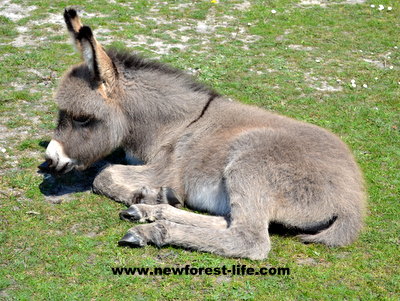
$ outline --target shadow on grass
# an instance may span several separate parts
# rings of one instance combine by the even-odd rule
[[[73,193],[91,191],[93,182],[98,173],[109,164],[127,164],[124,150],[118,149],[105,158],[95,163],[87,169],[83,171],[79,171],[73,170],[65,174],[60,174],[60,175],[48,173],[40,170],[37,172],[43,175],[43,180],[41,184],[39,184],[39,188],[43,195],[47,197],[58,197],[68,195]],[[42,141],[38,143],[41,147],[46,148],[50,141]],[[57,202],[61,202],[63,200],[59,198]]]

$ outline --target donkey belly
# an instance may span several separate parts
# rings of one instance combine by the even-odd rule
[[[227,215],[230,211],[229,197],[226,191],[225,185],[222,179],[218,179],[220,180],[213,182],[202,180],[204,181],[199,180],[186,186],[186,191],[187,199],[186,203],[189,208],[200,211],[207,212],[214,215]]]

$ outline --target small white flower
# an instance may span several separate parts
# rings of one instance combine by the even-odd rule
[[[388,68],[392,70],[394,67],[395,66],[391,66]]]
[[[387,9],[389,11],[391,11],[393,9],[390,5]]]
[[[353,84],[356,82],[355,79],[352,79],[351,82]]]
[[[382,11],[384,8],[384,6],[383,5],[379,5],[378,10]]]
[[[398,46],[394,46],[394,49],[398,49]]]
[[[276,14],[278,12],[274,9],[272,9],[271,12],[272,14]]]
[[[320,63],[322,61],[320,59],[316,59],[315,62]]]
[[[353,83],[350,85],[354,88],[356,88],[358,86],[354,83]]]
[[[373,79],[377,80],[380,78],[376,77]]]
[[[368,85],[367,84],[363,84],[363,88],[368,88]]]
[[[5,154],[6,150],[5,148],[1,148],[0,150],[3,154],[4,152]]]
[[[370,5],[371,8],[375,8],[375,5],[373,4]]]
[[[338,84],[339,83],[343,82],[339,79],[336,80]]]

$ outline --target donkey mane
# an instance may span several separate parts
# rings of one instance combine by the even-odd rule
[[[188,88],[194,92],[198,92],[208,94],[210,98],[214,98],[221,95],[211,88],[204,84],[199,82],[192,76],[178,69],[162,63],[160,62],[145,58],[141,55],[124,50],[113,48],[109,48],[106,52],[113,62],[118,65],[123,66],[127,73],[134,71],[141,70],[156,71],[173,76],[182,80]]]

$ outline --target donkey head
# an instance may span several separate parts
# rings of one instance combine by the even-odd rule
[[[74,168],[84,169],[97,160],[105,156],[119,146],[125,134],[124,123],[124,115],[121,109],[119,100],[121,96],[118,79],[118,71],[114,63],[94,37],[90,27],[83,26],[75,10],[66,8],[64,16],[67,27],[78,50],[82,55],[84,63],[76,66],[66,73],[60,84],[56,97],[59,108],[59,120],[52,139],[46,150],[47,169],[61,173],[68,172]]]

